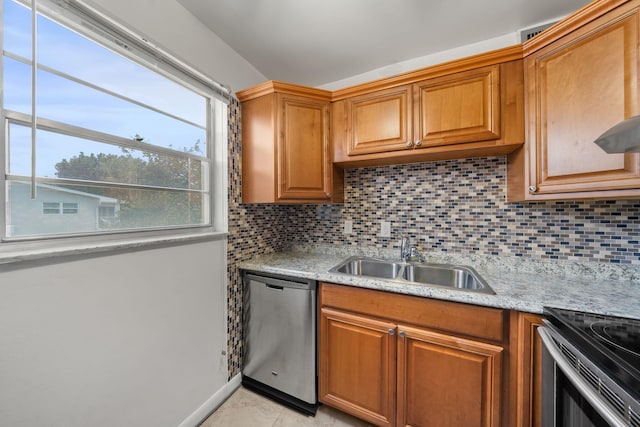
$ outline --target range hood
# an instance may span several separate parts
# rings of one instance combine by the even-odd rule
[[[604,133],[594,141],[600,147],[607,153],[635,153],[640,152],[640,115],[636,115],[615,125]]]

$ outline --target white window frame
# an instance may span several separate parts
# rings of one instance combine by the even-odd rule
[[[115,248],[137,246],[144,242],[155,243],[207,238],[226,238],[228,224],[227,183],[228,105],[231,94],[229,89],[185,63],[134,31],[94,8],[78,0],[18,0],[29,6],[35,1],[37,11],[46,15],[86,37],[117,52],[135,62],[147,67],[153,64],[156,72],[208,98],[207,158],[209,162],[209,181],[203,184],[209,188],[210,224],[145,230],[122,230],[84,235],[63,235],[20,238],[6,238],[8,220],[6,208],[0,209],[0,262],[11,262],[13,256],[22,259],[20,251],[42,251],[53,254],[72,253],[79,248],[93,247],[99,250],[111,247]],[[7,162],[6,153],[7,135],[0,131],[0,170],[3,180],[0,190],[0,195],[7,204]],[[3,110],[0,119],[4,121],[17,120]],[[4,46],[1,39],[4,32],[0,31],[0,46]],[[8,129],[8,123],[2,123],[4,129]],[[0,80],[3,75],[0,66]]]

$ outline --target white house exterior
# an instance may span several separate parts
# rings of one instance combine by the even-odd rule
[[[37,184],[37,197],[32,200],[30,182],[12,181],[9,187],[9,194],[11,210],[8,214],[7,229],[7,234],[12,237],[55,234],[69,232],[89,232],[109,228],[117,217],[120,207],[117,199],[97,195],[46,184]]]

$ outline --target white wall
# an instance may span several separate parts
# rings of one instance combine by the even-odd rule
[[[64,260],[48,265],[0,265],[0,425],[13,427],[50,426],[78,427],[177,426],[227,383],[226,359],[221,352],[226,349],[225,306],[226,273],[225,256],[226,240],[223,240],[103,256],[80,260]]]
[[[227,386],[227,366],[222,351],[226,349],[226,244],[224,240],[205,242],[77,259],[58,258],[46,265],[25,263],[0,266],[0,426],[29,427],[38,425],[73,427],[175,426],[200,414]],[[267,80],[174,0],[88,0],[99,10],[138,30],[141,34],[199,70],[236,91]]]
[[[255,69],[252,65],[233,50],[175,0],[85,0],[97,9],[140,33],[151,41],[188,63],[197,69],[229,87],[235,92],[265,81],[268,79]]]

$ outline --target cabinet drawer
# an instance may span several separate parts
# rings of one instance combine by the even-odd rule
[[[415,325],[498,342],[502,342],[505,334],[506,319],[507,312],[504,310],[425,298],[326,283],[322,283],[320,290],[320,302],[322,306],[327,306],[378,317],[386,318]]]

